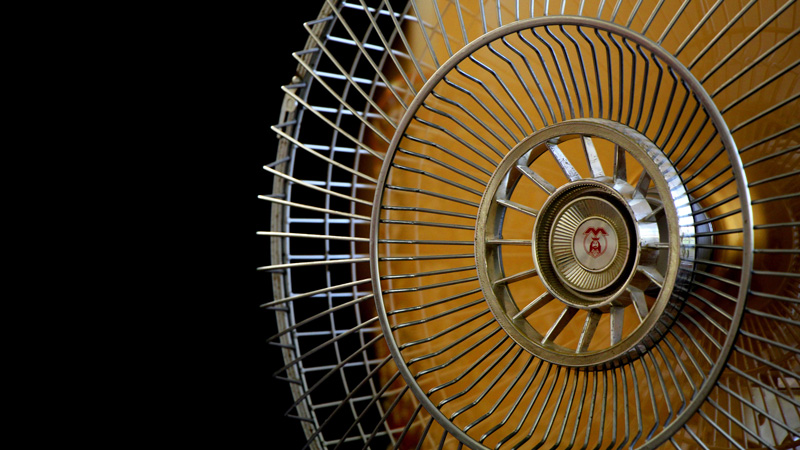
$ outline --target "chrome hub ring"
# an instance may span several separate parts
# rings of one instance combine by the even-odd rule
[[[477,270],[484,296],[498,322],[517,343],[536,356],[561,365],[577,367],[599,367],[627,363],[658,341],[682,304],[694,257],[694,221],[683,184],[673,182],[677,174],[661,150],[637,131],[623,125],[600,119],[576,119],[547,127],[525,139],[504,158],[490,180],[480,205],[475,237]],[[538,173],[546,168],[547,160],[554,161],[568,181],[557,189]],[[590,171],[581,176],[574,161],[577,147],[582,149]],[[528,243],[531,249],[529,263],[508,254]],[[627,183],[626,172],[641,171],[637,185]],[[547,196],[541,205],[535,204],[531,188]],[[613,173],[606,175],[601,162],[613,160]],[[515,239],[526,230],[531,240]]]

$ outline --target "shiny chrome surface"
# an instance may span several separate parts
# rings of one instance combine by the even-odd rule
[[[533,134],[505,156],[490,179],[480,205],[475,237],[477,271],[485,299],[499,323],[515,342],[536,356],[556,364],[574,367],[608,367],[638,358],[642,351],[661,339],[661,327],[672,322],[670,315],[681,308],[694,253],[692,214],[686,207],[687,196],[682,184],[670,184],[666,181],[675,178],[675,169],[652,142],[633,129],[604,119],[576,119],[547,127]],[[540,178],[542,160],[556,148],[569,148],[570,144],[586,154],[587,177],[568,177],[563,185],[542,191],[548,196],[542,204],[533,204],[526,190]],[[532,259],[527,265],[513,265],[503,259],[501,236],[516,232],[520,224],[505,224],[508,202],[538,211],[536,216],[526,217],[532,232],[531,247]],[[509,289],[510,283],[497,283],[512,273],[532,267],[536,270],[526,278],[537,278],[547,291],[543,293],[534,291],[527,299]],[[590,259],[588,242],[599,233],[595,224],[608,224],[605,240],[597,236],[598,245],[607,250],[612,237],[613,258],[599,260],[601,265],[585,269],[576,254]],[[558,167],[580,167],[559,151]],[[558,342],[558,336],[571,330],[580,335],[576,340]],[[539,313],[560,303],[561,312],[551,318]],[[628,168],[641,173],[637,182],[629,185],[626,175]],[[614,163],[607,169],[611,177],[606,176],[602,160]],[[581,231],[592,227],[590,236]]]

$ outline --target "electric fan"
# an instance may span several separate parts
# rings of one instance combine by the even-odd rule
[[[800,11],[794,1],[730,0],[549,1],[461,0],[327,0],[316,19],[304,24],[308,41],[296,43],[297,75],[283,87],[280,121],[271,128],[277,155],[263,167],[272,185],[264,185],[260,213],[270,217],[270,229],[257,232],[271,244],[259,269],[267,279],[264,306],[276,320],[278,332],[268,340],[282,355],[274,374],[292,394],[293,404],[270,404],[302,423],[306,448],[679,449],[788,449],[800,446],[800,160],[799,141]]]

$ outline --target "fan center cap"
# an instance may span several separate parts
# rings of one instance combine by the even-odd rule
[[[613,226],[605,219],[598,217],[592,217],[585,220],[578,228],[575,233],[573,240],[573,254],[578,263],[584,268],[592,272],[599,272],[608,267],[612,263],[617,252],[618,246],[617,235]]]
[[[568,185],[553,195],[543,208],[534,228],[533,239],[533,255],[543,281],[550,291],[568,305],[584,309],[597,307],[610,301],[620,293],[621,283],[630,278],[632,267],[631,262],[636,259],[636,227],[623,199],[609,187],[598,182],[585,180]]]
[[[677,172],[657,146],[637,131],[617,123],[599,119],[577,119],[543,128],[525,139],[506,155],[490,178],[479,206],[475,231],[475,262],[481,288],[487,304],[502,328],[520,345],[532,354],[555,364],[576,367],[605,367],[637,358],[660,339],[683,304],[694,260],[694,225],[687,195],[680,184],[673,187],[666,180],[679,180]],[[581,149],[589,164],[592,177],[581,177],[566,155],[578,159]],[[557,179],[554,165],[558,165],[568,180],[555,187],[542,173]],[[612,172],[601,171],[596,163],[602,155],[613,160]],[[634,185],[628,182],[628,161],[632,172],[641,174]],[[523,239],[520,232],[530,230],[530,239]],[[546,193],[528,191],[534,185]],[[685,202],[678,208],[675,198]],[[523,253],[530,250],[532,261]]]

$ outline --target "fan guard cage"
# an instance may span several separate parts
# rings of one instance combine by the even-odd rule
[[[281,349],[283,359],[274,375],[285,382],[296,402],[283,408],[301,422],[311,448],[795,448],[800,438],[800,310],[800,154],[798,146],[798,7],[794,1],[601,1],[557,2],[437,0],[383,1],[326,1],[317,19],[304,24],[309,36],[304,48],[296,53],[297,75],[286,87],[277,133],[277,157],[263,168],[274,179],[267,200],[271,229],[258,232],[270,240],[271,254],[259,269],[272,279],[271,299],[262,306],[275,314],[279,332],[268,341]],[[584,292],[569,257],[582,248],[579,221],[593,219],[636,235],[618,266],[595,296]],[[595,205],[573,225],[564,220],[569,201],[585,204],[608,190],[616,212],[605,214]],[[540,218],[566,240],[540,239],[531,231]],[[555,252],[570,265],[557,266],[547,252]],[[587,265],[580,278],[607,270]]]

